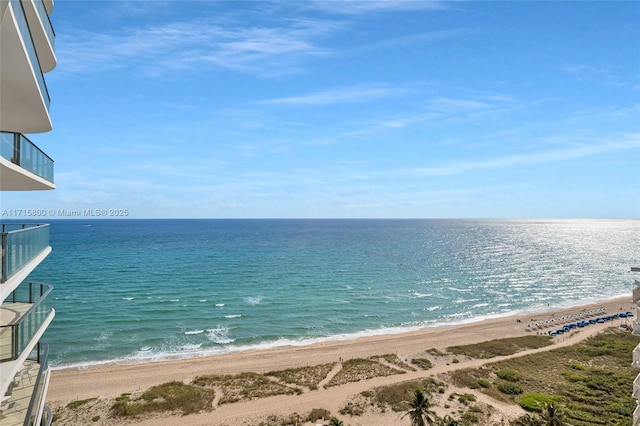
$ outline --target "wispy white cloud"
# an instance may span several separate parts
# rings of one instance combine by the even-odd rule
[[[420,110],[414,110],[407,114],[375,121],[365,128],[358,129],[343,133],[343,136],[352,137],[360,137],[384,131],[394,130],[431,123],[437,123],[441,124],[446,120],[453,120],[457,121],[466,120],[475,114],[486,116],[488,114],[499,114],[510,111],[521,106],[517,99],[507,95],[491,94],[493,95],[480,95],[470,98],[438,97],[425,100]]]
[[[463,28],[455,28],[453,29],[433,31],[386,39],[379,41],[360,47],[360,49],[365,51],[385,49],[390,48],[394,48],[405,45],[423,45],[432,44],[441,41],[478,34],[478,30]]]
[[[296,106],[305,105],[318,105],[344,103],[362,102],[371,100],[403,95],[414,91],[405,88],[377,86],[370,87],[362,86],[355,86],[330,90],[302,96],[279,98],[271,99],[258,102],[260,104],[283,105],[292,105]]]
[[[294,72],[305,58],[330,54],[329,50],[319,46],[316,40],[337,29],[337,23],[300,19],[280,21],[278,26],[244,27],[225,26],[219,23],[201,21],[173,22],[146,28],[139,28],[126,32],[94,32],[83,30],[59,37],[57,50],[62,70],[68,73],[77,73],[126,68],[157,69],[179,69],[194,70],[209,66],[265,75]]]
[[[369,0],[314,0],[303,2],[304,7],[331,13],[349,15],[356,15],[375,12],[393,12],[427,10],[436,10],[449,8],[451,2],[432,0],[377,0],[373,1]]]
[[[563,67],[562,70],[566,73],[572,76],[579,81],[584,82],[596,82],[608,86],[622,88],[630,88],[633,90],[637,90],[637,82],[626,81],[612,70],[604,67],[598,67],[582,64],[577,64]]]
[[[493,105],[485,101],[468,99],[458,99],[443,97],[432,100],[428,102],[429,109],[441,112],[452,112],[485,110],[493,107]]]
[[[478,170],[500,169],[535,164],[553,163],[621,151],[626,151],[640,148],[640,134],[632,134],[625,136],[621,136],[619,140],[607,140],[599,142],[585,143],[576,143],[566,148],[499,157],[490,160],[468,161],[460,161],[438,166],[415,168],[401,170],[398,174],[420,177],[433,177],[459,175]]]

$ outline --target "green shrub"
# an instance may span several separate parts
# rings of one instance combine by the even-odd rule
[[[200,411],[210,409],[215,395],[214,391],[210,389],[204,389],[197,386],[187,385],[179,381],[175,381],[159,385],[151,388],[142,394],[140,398],[134,401],[130,400],[129,395],[123,395],[117,398],[115,403],[111,406],[111,412],[113,416],[136,416],[147,412],[180,411],[184,414],[196,413]]]
[[[313,409],[312,409],[308,416],[307,416],[305,421],[313,423],[320,419],[329,419],[331,416],[331,412],[323,408],[315,408]]]
[[[438,387],[444,385],[432,378],[423,378],[425,379],[407,381],[387,386],[374,388],[375,395],[372,399],[372,402],[380,407],[387,407],[396,412],[405,411],[409,409],[408,403],[414,394],[416,389],[424,389],[430,396]]]
[[[521,396],[519,403],[524,410],[531,411],[539,412],[542,405],[546,404],[550,404],[555,402],[555,397],[549,395],[537,393],[528,393]]]
[[[437,356],[444,356],[448,354],[445,352],[443,352],[435,348],[431,348],[426,351],[426,352],[432,355]]]
[[[523,393],[523,390],[521,386],[517,384],[509,382],[502,382],[497,385],[498,390],[503,393],[509,395],[518,395]]]
[[[483,388],[489,388],[491,387],[491,383],[488,380],[484,379],[478,379],[476,382],[478,386],[479,386]]]
[[[476,358],[482,358],[486,359],[498,356],[510,355],[523,350],[530,349],[535,349],[550,345],[552,341],[550,336],[540,336],[535,335],[531,336],[524,336],[512,338],[500,339],[462,346],[453,346],[446,349],[451,353],[457,355],[464,355]]]
[[[579,363],[572,362],[567,364],[567,367],[575,370],[579,370],[583,371],[587,369],[588,368]]]
[[[510,369],[503,369],[496,372],[496,375],[500,378],[507,381],[512,382],[518,382],[520,379],[520,375],[517,371]]]
[[[464,424],[475,423],[479,423],[480,419],[477,415],[471,412],[467,411],[461,416],[461,420],[463,420]]]
[[[631,418],[636,407],[636,403],[632,401],[628,401],[624,403],[620,402],[616,402],[610,403],[608,407],[610,411],[618,414],[627,418]]]
[[[566,371],[561,374],[569,381],[572,382],[586,381],[587,377],[586,376],[567,371]]]
[[[466,394],[459,395],[458,397],[458,401],[466,405],[469,403],[467,402],[474,402],[478,399],[472,394],[464,393]]]
[[[73,401],[67,404],[65,408],[69,408],[74,409],[78,407],[86,404],[92,401],[98,400],[98,398],[96,397],[92,397],[94,398],[91,398],[80,400]]]
[[[415,358],[411,360],[411,363],[424,370],[426,370],[432,368],[433,366],[432,362],[428,359],[424,358]]]
[[[344,415],[348,414],[352,416],[359,416],[363,414],[364,413],[364,409],[360,406],[351,404],[344,407],[338,412],[343,415]]]

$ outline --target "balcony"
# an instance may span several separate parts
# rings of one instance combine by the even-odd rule
[[[23,7],[40,64],[42,72],[48,72],[55,68],[57,61],[54,50],[55,46],[55,33],[43,0],[22,0]]]
[[[50,99],[42,71],[41,66],[27,20],[26,13],[21,0],[9,0],[8,4],[4,3],[6,9],[1,17],[0,36],[0,62],[2,66],[2,72],[0,76],[0,109],[2,113],[2,125],[1,129],[24,133],[37,133],[50,131],[52,127],[49,111]],[[28,5],[27,8],[36,6]]]
[[[635,411],[634,409],[633,417],[632,426],[640,426],[640,406],[636,406]]]
[[[640,399],[640,374],[639,374],[634,381],[633,385],[633,389],[632,396],[637,399]]]
[[[53,289],[52,285],[39,283],[21,284],[3,303],[0,307],[0,363],[19,359],[25,352],[29,352],[46,329],[56,313],[46,298]]]
[[[634,349],[632,355],[632,366],[636,368],[640,368],[640,344],[638,344]]]
[[[0,283],[4,283],[15,274],[44,252],[50,250],[49,243],[49,224],[2,224],[0,233],[1,245],[1,264]],[[3,296],[0,300],[4,300]]]
[[[49,382],[50,372],[48,365],[48,344],[40,343],[28,360],[23,365],[21,370],[13,377],[0,408],[0,425],[5,426],[47,426],[51,424],[52,420],[51,410],[45,404],[46,394]]]
[[[4,191],[11,190],[39,190],[54,189],[54,161],[26,137],[19,133],[0,132],[0,190]]]

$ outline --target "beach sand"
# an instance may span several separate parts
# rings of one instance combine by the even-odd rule
[[[72,401],[97,397],[101,400],[108,400],[123,394],[143,391],[153,386],[171,381],[191,382],[196,376],[211,374],[234,374],[244,372],[264,373],[292,368],[338,362],[344,360],[394,353],[404,360],[422,356],[431,348],[442,350],[449,346],[470,344],[489,340],[547,332],[561,317],[602,308],[609,314],[635,309],[629,296],[618,299],[559,310],[523,314],[451,326],[431,327],[414,332],[323,343],[298,347],[283,347],[260,351],[254,350],[213,356],[131,365],[110,365],[93,367],[86,369],[62,369],[53,372],[48,393],[48,403],[53,407],[61,407]],[[343,420],[345,425],[383,425],[408,424],[408,419],[401,420],[399,413],[377,413],[354,417],[336,415],[353,396],[368,389],[418,378],[431,377],[457,369],[480,365],[494,360],[464,360],[458,363],[437,362],[432,369],[370,379],[327,388],[321,388],[293,396],[277,396],[217,406],[213,411],[185,416],[139,420],[134,424],[151,425],[221,425],[257,424],[271,415],[283,415],[307,412],[314,408],[324,408]],[[555,337],[553,346],[533,351],[547,350],[562,345],[574,344],[608,327],[620,325],[621,320],[587,327],[571,334]],[[485,400],[510,419],[522,412],[519,407],[487,400]],[[530,329],[527,325],[546,322],[545,326],[539,329]],[[521,356],[532,351],[524,351],[513,356]],[[118,424],[115,420],[111,420],[102,424]],[[108,417],[108,410],[102,418]]]

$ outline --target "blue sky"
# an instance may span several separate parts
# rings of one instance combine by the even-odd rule
[[[76,209],[127,209],[130,217],[228,217],[559,218],[640,218],[640,2],[568,2],[290,1],[57,1],[51,18],[56,32],[57,69],[45,75],[51,96],[54,131],[30,137],[55,160],[56,191],[3,194],[3,208]]]

